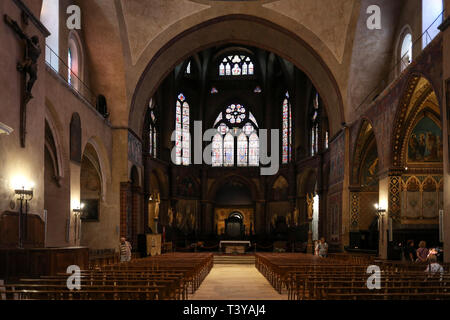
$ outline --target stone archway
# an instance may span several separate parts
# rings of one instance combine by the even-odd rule
[[[340,130],[342,121],[344,123],[343,101],[335,78],[318,53],[313,50],[305,41],[293,33],[269,21],[257,17],[246,15],[228,15],[206,21],[179,34],[163,45],[156,54],[154,54],[141,76],[134,91],[130,108],[129,121],[129,127],[135,132],[143,132],[144,118],[148,102],[164,79],[176,65],[195,53],[210,47],[226,43],[246,44],[273,52],[294,64],[309,77],[323,99],[330,122],[330,135],[332,136]]]

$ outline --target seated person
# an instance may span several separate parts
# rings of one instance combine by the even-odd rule
[[[415,262],[417,258],[416,251],[416,250],[414,247],[414,242],[413,240],[409,240],[404,250],[405,257],[408,262]]]
[[[430,264],[427,267],[425,271],[427,274],[428,272],[428,277],[432,277],[438,274],[440,275],[440,281],[442,281],[443,277],[444,271],[443,267],[437,262],[437,258],[436,255],[430,255],[428,261],[429,259]]]

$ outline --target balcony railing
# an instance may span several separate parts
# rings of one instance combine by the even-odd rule
[[[389,71],[388,75],[373,88],[370,92],[359,105],[356,110],[360,109],[362,107],[367,104],[369,104],[377,98],[379,94],[383,92],[387,87],[396,80],[402,75],[404,70],[408,67],[411,62],[407,64],[405,58],[408,53],[401,57]],[[439,14],[433,22],[427,28],[421,35],[420,37],[414,40],[412,44],[413,52],[416,53],[417,58],[423,51],[432,41],[437,35],[433,38],[430,34],[432,27],[436,28],[442,23],[440,22],[444,20],[446,9]],[[417,47],[419,47],[421,51],[417,52]],[[372,101],[368,100],[372,97]],[[388,80],[386,85],[386,79]]]
[[[98,96],[70,69],[64,60],[59,57],[48,45],[46,45],[45,60],[47,65],[66,82],[79,96],[99,113],[106,118],[107,116],[106,110],[98,110],[97,102]]]

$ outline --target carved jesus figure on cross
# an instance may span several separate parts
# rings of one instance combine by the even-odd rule
[[[26,95],[25,100],[27,102],[33,98],[31,94],[32,88],[34,84],[37,79],[37,65],[38,59],[41,53],[41,49],[39,43],[39,38],[36,36],[32,36],[31,38],[27,35],[24,32],[19,26],[16,21],[12,20],[8,15],[4,15],[4,19],[6,24],[10,26],[19,36],[25,43],[25,52],[23,61],[17,64],[17,70],[26,74],[28,74],[29,78],[26,87]]]

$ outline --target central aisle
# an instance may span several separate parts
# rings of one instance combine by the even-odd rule
[[[216,264],[211,271],[195,294],[191,296],[190,300],[287,300],[287,294],[280,295],[256,268],[254,265],[238,264]]]

